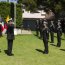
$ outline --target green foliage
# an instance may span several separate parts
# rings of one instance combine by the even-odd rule
[[[65,0],[44,0],[44,1],[43,0],[39,0],[40,3],[40,5],[43,5],[44,4],[46,6],[51,9],[54,10],[55,13],[58,13],[62,11],[65,11]],[[42,2],[42,3],[41,3]],[[45,3],[45,4],[44,3]]]
[[[18,3],[22,3],[22,0],[18,0]]]
[[[19,4],[17,5],[16,14],[16,25],[17,27],[21,27],[22,19],[22,12],[21,5]]]
[[[59,13],[60,12],[62,11],[62,6],[60,2],[56,5],[55,6],[55,12]]]
[[[10,18],[11,16],[10,17],[11,14],[11,10],[10,12],[11,8],[11,3],[7,3],[4,2],[0,3],[0,14],[3,18],[5,22],[5,20],[9,14]],[[17,5],[16,9],[17,7],[16,12],[16,23],[17,27],[20,27],[21,26],[22,18],[22,12],[21,5],[19,4],[17,4]],[[13,11],[14,11],[14,10],[13,9]]]
[[[22,0],[22,4],[23,2],[26,6],[26,9],[29,10],[34,11],[35,10],[37,6],[36,2],[38,1],[34,0]]]
[[[7,3],[2,2],[1,4],[0,2],[0,14],[5,20],[7,16],[10,15],[10,5],[11,4]]]

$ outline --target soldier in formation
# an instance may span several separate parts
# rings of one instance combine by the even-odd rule
[[[51,43],[54,43],[54,29],[55,29],[54,25],[54,21],[51,20],[50,23],[50,33],[51,39]]]
[[[36,20],[36,36],[39,36],[39,20]]]
[[[44,21],[43,24],[42,32],[43,38],[44,48],[45,48],[43,53],[46,54],[48,54],[49,50],[48,49],[48,33],[49,33],[48,29],[47,22]]]
[[[61,23],[60,22],[62,21],[58,20],[57,27],[57,47],[60,47],[61,45],[61,38],[62,32]]]
[[[44,20],[40,19],[39,24],[39,29],[40,35],[40,39],[42,39],[42,25],[43,21]]]
[[[2,37],[2,23],[0,23],[0,37]]]

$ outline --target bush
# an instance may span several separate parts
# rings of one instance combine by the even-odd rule
[[[8,14],[9,16],[10,14],[10,5],[11,4],[2,2],[1,4],[0,2],[0,14],[4,19],[5,20]]]
[[[3,17],[4,21],[5,22],[8,15],[11,17],[11,13],[13,15],[10,10],[11,10],[11,3],[1,2],[0,3],[0,15]],[[17,4],[16,15],[16,27],[20,27],[22,22],[22,10],[21,12],[22,8],[21,10],[21,5],[19,4]],[[14,10],[13,11],[14,13]]]
[[[17,12],[16,17],[17,15],[16,20],[17,25],[16,23],[17,28],[18,27],[21,27],[22,21],[22,12],[21,5],[19,3],[17,6],[16,14]]]

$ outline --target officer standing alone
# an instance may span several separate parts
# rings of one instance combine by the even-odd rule
[[[14,24],[12,20],[9,20],[8,24],[7,25],[7,41],[8,47],[6,51],[5,49],[5,53],[10,56],[14,55],[12,53],[13,42],[14,38]]]
[[[43,37],[44,48],[45,48],[43,53],[46,54],[48,54],[49,50],[48,52],[48,29],[47,22],[43,22],[43,27],[42,31]]]

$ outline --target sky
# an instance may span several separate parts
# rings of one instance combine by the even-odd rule
[[[0,0],[1,1],[8,1],[6,0]]]
[[[17,0],[9,0],[9,2],[15,2],[13,1],[17,2]]]
[[[9,0],[9,2],[17,2],[17,0]],[[6,0],[0,0],[1,1],[8,1]]]

